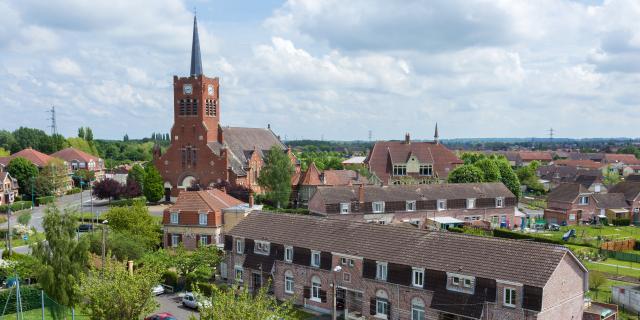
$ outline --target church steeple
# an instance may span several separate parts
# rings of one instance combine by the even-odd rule
[[[202,69],[202,65],[199,40],[197,25],[197,19],[195,15],[194,16],[193,36],[192,43],[191,61],[190,74],[192,76],[198,76],[203,74]]]
[[[434,141],[437,145],[439,142],[439,140],[438,125],[436,121],[435,130],[434,137]]]

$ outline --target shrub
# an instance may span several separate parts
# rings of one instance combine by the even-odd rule
[[[451,227],[447,229],[448,231],[456,233],[463,233],[465,232],[463,228],[457,227]]]
[[[162,275],[162,279],[164,284],[170,286],[174,288],[177,286],[178,282],[178,274],[174,271],[170,270],[166,270]]]
[[[20,288],[22,306],[22,310],[25,311],[36,309],[41,307],[41,302],[40,289],[35,286],[25,286],[21,285]],[[16,297],[15,293],[11,290],[4,290],[0,292],[0,305],[6,306],[5,313],[6,314],[16,313]]]
[[[82,190],[79,188],[75,187],[67,191],[66,192],[65,194],[68,195],[76,194],[81,192]]]
[[[213,285],[209,283],[207,283],[198,282],[195,286],[198,292],[206,296],[211,296],[213,292]]]
[[[32,205],[31,201],[17,201],[10,205],[11,207],[11,211],[14,212],[25,209],[30,209]],[[0,213],[7,213],[9,208],[9,205],[0,205]]]
[[[125,207],[129,206],[140,205],[145,206],[146,204],[146,199],[143,195],[142,197],[138,197],[129,199],[124,199],[112,201],[109,206],[116,207]]]
[[[17,219],[19,223],[23,225],[27,225],[31,219],[31,213],[27,212],[28,213],[24,213],[19,216],[18,217]]]
[[[611,223],[615,226],[629,226],[630,224],[630,219],[626,218],[621,218],[617,219],[612,219]]]
[[[41,197],[37,197],[36,199],[36,202],[40,205],[45,204],[49,204],[54,202],[55,200],[55,196],[45,196]]]
[[[526,234],[520,233],[515,232],[503,229],[493,229],[493,236],[496,237],[512,239],[528,239],[537,242],[556,244],[564,244],[564,242],[560,240],[550,239],[537,237]]]

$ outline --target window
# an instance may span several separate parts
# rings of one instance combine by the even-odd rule
[[[235,280],[238,282],[243,282],[243,267],[240,265],[236,265],[235,268]]]
[[[376,277],[377,280],[381,280],[386,281],[387,279],[387,263],[385,262],[377,262],[377,266]]]
[[[447,203],[445,199],[441,199],[437,201],[437,210],[439,211],[446,210],[447,208]]]
[[[375,213],[380,213],[384,212],[384,201],[377,201],[372,203],[372,211]]]
[[[320,252],[318,251],[312,251],[311,258],[311,266],[314,267],[320,267]]]
[[[349,213],[350,209],[350,203],[340,203],[340,212],[341,214],[345,214]]]
[[[412,277],[412,285],[418,287],[423,287],[424,283],[424,269],[420,268],[413,268]]]
[[[293,294],[294,292],[294,282],[293,273],[289,270],[288,269],[285,273],[285,290],[284,288],[285,293]]]
[[[452,278],[452,284],[458,286],[460,285],[460,278],[456,276],[455,276],[453,277]]]
[[[179,217],[178,212],[171,212],[170,215],[170,223],[173,224],[178,224],[179,222]]]
[[[220,275],[222,279],[227,279],[228,276],[227,271],[227,266],[226,262],[221,262],[220,265]]]
[[[389,315],[389,304],[388,297],[387,293],[383,290],[378,290],[376,293],[376,315],[374,316],[381,318],[387,318]]]
[[[580,196],[579,200],[579,204],[582,205],[588,205],[589,203],[589,197],[587,196]]]
[[[345,273],[347,272],[343,273],[343,281],[348,282],[352,281],[351,280],[351,278],[350,273]]]
[[[634,213],[640,213],[640,208],[634,208]]]
[[[172,234],[171,239],[171,246],[173,247],[177,247],[179,245],[180,239],[180,235],[178,234]]]
[[[208,218],[206,213],[200,213],[199,216],[199,224],[202,225],[207,225],[208,221],[207,221],[208,219],[206,218]]]
[[[464,287],[469,288],[471,288],[473,284],[473,283],[472,279],[468,278],[465,278],[464,281]]]
[[[432,176],[433,172],[433,166],[430,164],[426,164],[428,165],[420,165],[419,170],[419,174],[423,176]]]
[[[495,206],[498,208],[502,208],[504,205],[504,198],[500,197],[498,197],[497,199],[496,197]]]
[[[321,301],[320,293],[321,287],[321,282],[319,277],[317,276],[313,276],[312,279],[312,291],[311,300],[313,300],[319,302]]]
[[[467,199],[467,209],[473,209],[475,206],[475,199],[471,198],[469,199]]]
[[[425,305],[423,300],[419,298],[413,298],[411,302],[411,320],[425,320]]]
[[[289,246],[288,245],[285,249],[284,260],[287,262],[292,262],[293,256],[293,247]]]
[[[504,292],[503,303],[505,306],[514,307],[516,306],[516,290],[512,288],[504,288]]]
[[[269,255],[270,251],[270,243],[265,241],[255,241],[254,252],[257,254],[265,255]]]
[[[416,201],[414,200],[410,200],[412,201],[406,201],[406,211],[415,211],[416,209]]]
[[[238,239],[236,239],[236,252],[239,254],[243,254],[244,252],[244,239],[240,238]]]
[[[351,267],[355,266],[354,265],[354,260],[349,258],[342,257],[341,260],[341,264],[346,266],[347,265]]]
[[[199,240],[199,242],[200,246],[207,246],[208,244],[208,235],[200,235]]]
[[[396,176],[405,176],[406,174],[406,165],[393,165],[393,175]]]

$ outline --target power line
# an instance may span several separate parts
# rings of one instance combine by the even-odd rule
[[[547,131],[549,132],[549,137],[551,143],[553,140],[554,134],[554,130],[555,129],[551,128]]]
[[[56,115],[55,106],[52,106],[50,110],[47,111],[47,113],[50,113],[50,117],[46,120],[50,120],[51,122],[50,126],[49,127],[51,130],[51,134],[52,136],[57,135],[57,130]]]

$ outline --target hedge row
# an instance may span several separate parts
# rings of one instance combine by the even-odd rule
[[[67,191],[66,192],[65,194],[68,195],[76,194],[81,192],[82,190],[79,188],[75,187]]]
[[[36,198],[36,202],[40,205],[53,203],[54,202],[56,197],[54,196],[45,196],[43,197],[38,197]]]
[[[612,219],[611,223],[615,226],[629,226],[631,221],[627,218],[620,218],[618,219]]]
[[[25,209],[29,209],[33,206],[31,201],[17,201],[10,205],[11,209],[12,213],[13,212]],[[7,213],[9,208],[9,205],[4,204],[6,205],[0,205],[0,213]]]
[[[40,308],[41,306],[41,291],[39,287],[33,286],[22,286],[21,284],[20,288],[22,307],[22,311],[27,311]],[[4,290],[0,292],[0,306],[4,307],[6,304],[5,314],[9,314],[16,313],[16,296],[14,290]]]
[[[111,201],[110,206],[115,207],[119,207],[132,206],[137,204],[142,205],[146,205],[146,198],[142,196],[142,197],[131,198],[127,199],[123,199]]]
[[[554,244],[564,244],[564,242],[560,240],[550,239],[533,236],[527,234],[515,232],[503,229],[493,229],[493,236],[496,237],[512,239],[522,239],[531,240],[535,242],[549,243]]]

